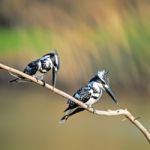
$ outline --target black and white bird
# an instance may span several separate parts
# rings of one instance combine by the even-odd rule
[[[104,70],[100,71],[98,71],[98,73],[89,81],[87,85],[83,87],[76,91],[76,93],[72,96],[75,98],[80,101],[84,103],[89,107],[93,107],[91,106],[96,103],[101,98],[103,89],[105,91],[106,91],[113,100],[114,102],[118,104],[116,99],[109,85],[108,72],[107,72]],[[59,123],[65,123],[68,118],[73,115],[84,110],[85,109],[81,107],[74,102],[70,100],[68,100],[67,105],[68,103],[68,107],[64,110],[65,113],[63,117],[61,118]]]
[[[36,60],[29,63],[26,67],[23,72],[34,77],[38,80],[39,80],[43,81],[43,84],[45,84],[45,80],[44,82],[43,79],[45,74],[52,69],[52,84],[54,88],[56,84],[57,73],[60,67],[60,60],[57,52],[55,51],[53,52],[49,52],[51,53],[46,54],[40,58]],[[17,77],[9,82],[13,83],[11,82],[17,82],[26,81],[25,78],[12,74],[14,76],[15,76]]]

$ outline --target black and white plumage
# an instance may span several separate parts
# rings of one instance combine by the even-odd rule
[[[52,69],[52,84],[55,88],[56,82],[57,73],[60,67],[60,60],[57,52],[55,51],[47,54],[46,54],[40,58],[36,60],[29,63],[26,67],[23,72],[34,77],[38,80],[39,80],[43,81],[44,75],[49,71]],[[26,80],[22,77],[16,76],[18,77],[10,81],[11,82],[17,82],[24,81]]]
[[[90,107],[98,101],[99,101],[102,95],[102,90],[106,91],[111,97],[116,104],[117,102],[117,101],[109,85],[108,77],[107,74],[109,73],[104,70],[101,71],[97,71],[99,72],[89,81],[87,85],[83,87],[76,91],[73,97],[80,101],[84,103],[89,107]],[[79,112],[84,110],[85,109],[81,107],[74,102],[70,100],[68,100],[67,105],[68,103],[68,107],[64,110],[65,113],[63,117],[61,118],[59,123],[65,123],[66,120],[71,116]]]

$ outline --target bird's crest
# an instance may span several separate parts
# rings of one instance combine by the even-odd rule
[[[101,70],[103,71],[98,71],[97,74],[98,78],[102,81],[103,81],[107,84],[109,84],[109,80],[108,75],[109,71],[107,70]]]
[[[51,54],[56,55],[58,56],[58,53],[56,49],[53,49],[51,52],[47,53],[44,55],[42,56],[44,57],[48,55],[53,55]]]

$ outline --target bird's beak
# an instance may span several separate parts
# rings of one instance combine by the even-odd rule
[[[115,97],[113,91],[112,93],[112,89],[107,85],[104,85],[104,87],[109,96],[111,97],[116,104],[118,104],[118,103]]]
[[[57,72],[54,67],[52,70],[52,83],[54,89],[56,85]]]

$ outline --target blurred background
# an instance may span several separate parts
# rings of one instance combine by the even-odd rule
[[[72,95],[78,88],[86,84],[88,81],[98,70],[105,69],[109,70],[110,84],[122,108],[128,108],[136,117],[141,116],[140,120],[146,128],[150,129],[150,122],[149,118],[150,112],[150,67],[150,1],[148,0],[86,0],[78,0],[74,1],[66,0],[0,0],[0,62],[18,69],[22,71],[29,62],[38,58],[56,48],[61,58],[61,69],[58,75],[57,87]],[[122,122],[123,117],[105,117],[93,115],[85,111],[70,118],[65,125],[57,124],[66,106],[66,100],[63,98],[37,85],[29,83],[13,84],[7,82],[13,78],[1,69],[0,72],[0,150],[45,150],[49,149],[58,150],[77,150],[105,149],[109,150],[144,149],[149,149],[149,145],[142,134],[132,125],[128,121]],[[111,100],[111,98],[105,93],[101,100],[94,106],[98,109],[114,109],[118,108]],[[46,82],[51,83],[51,74],[47,74]]]

